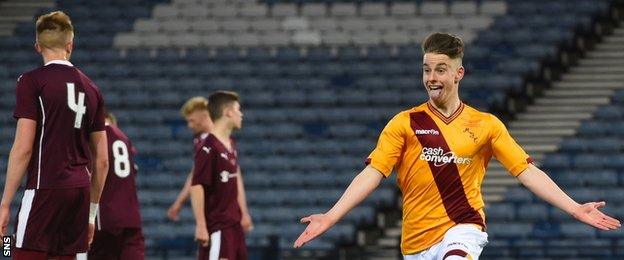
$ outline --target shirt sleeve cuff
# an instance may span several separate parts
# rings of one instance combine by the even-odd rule
[[[24,118],[34,120],[36,121],[38,119],[38,115],[35,113],[14,113],[13,117],[16,119]]]
[[[367,165],[369,165],[374,168],[380,172],[385,176],[383,177],[388,177],[391,175],[392,169],[385,166],[381,164],[376,161],[374,161],[369,158],[368,160],[367,158]]]

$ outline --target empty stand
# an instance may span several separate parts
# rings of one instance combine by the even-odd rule
[[[193,217],[187,206],[179,223],[165,221],[166,209],[174,199],[192,164],[190,133],[177,110],[187,98],[220,89],[231,89],[241,93],[245,123],[242,131],[236,134],[251,213],[257,227],[248,237],[249,246],[268,246],[272,235],[277,235],[280,248],[286,251],[304,227],[296,221],[306,214],[325,211],[337,200],[374,146],[380,131],[393,114],[427,100],[420,76],[423,54],[418,44],[433,30],[459,34],[467,43],[464,64],[468,72],[460,87],[465,102],[482,110],[505,111],[510,101],[526,91],[526,79],[542,73],[543,64],[556,59],[561,47],[573,43],[576,29],[591,27],[593,14],[605,14],[606,0],[590,4],[582,1],[383,1],[251,1],[155,0],[106,1],[60,0],[57,7],[66,10],[77,26],[76,49],[71,60],[101,87],[108,107],[117,115],[121,127],[138,147],[140,171],[138,182],[144,228],[150,259],[166,246],[174,245],[168,256],[173,259],[187,259],[193,250]],[[608,211],[622,218],[624,210],[621,191],[624,163],[616,154],[622,149],[623,124],[610,120],[623,117],[624,92],[615,91],[621,87],[621,31],[610,37],[559,82],[515,121],[509,124],[510,131],[527,151],[577,199],[606,199],[615,203]],[[579,257],[616,258],[622,255],[622,232],[602,233],[577,224],[565,214],[543,204],[515,182],[498,163],[492,162],[483,188],[491,238],[484,256],[516,258]],[[39,65],[41,59],[32,50],[32,23],[16,25],[14,36],[0,38],[0,120],[5,127],[0,128],[0,153],[8,155],[14,133],[14,82],[18,75]],[[340,244],[359,244],[357,227],[378,225],[380,209],[396,208],[397,195],[395,180],[390,178],[368,199],[348,215],[343,223],[307,247],[327,253]],[[401,226],[392,224],[371,247],[376,254],[385,249],[394,258]],[[588,235],[587,251],[573,250]],[[0,170],[5,173],[7,156],[1,157]],[[536,121],[547,129],[535,131]],[[558,10],[560,17],[544,10]],[[16,213],[17,198],[12,206]]]

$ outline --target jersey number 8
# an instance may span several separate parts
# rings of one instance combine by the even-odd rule
[[[115,174],[121,178],[127,177],[130,173],[130,164],[128,150],[126,144],[120,140],[115,140],[112,145],[112,151],[114,159],[114,170]]]

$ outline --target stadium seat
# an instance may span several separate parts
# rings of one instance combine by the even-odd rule
[[[517,219],[521,221],[542,221],[547,219],[548,215],[547,206],[543,204],[523,204],[518,207],[517,212]]]
[[[321,3],[305,3],[301,8],[301,12],[302,16],[313,18],[318,17],[326,16],[327,14],[327,8],[325,4]]]

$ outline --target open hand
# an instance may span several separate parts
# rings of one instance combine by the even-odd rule
[[[599,229],[604,230],[612,230],[617,229],[621,227],[620,221],[601,212],[599,208],[603,207],[607,204],[603,201],[601,202],[591,202],[583,204],[576,208],[572,214],[576,219],[587,224]]]
[[[334,223],[330,218],[330,217],[325,214],[316,214],[306,217],[302,218],[300,222],[303,224],[309,223],[307,227],[294,243],[294,248],[298,248],[303,246],[305,244],[314,239],[329,229]]]

